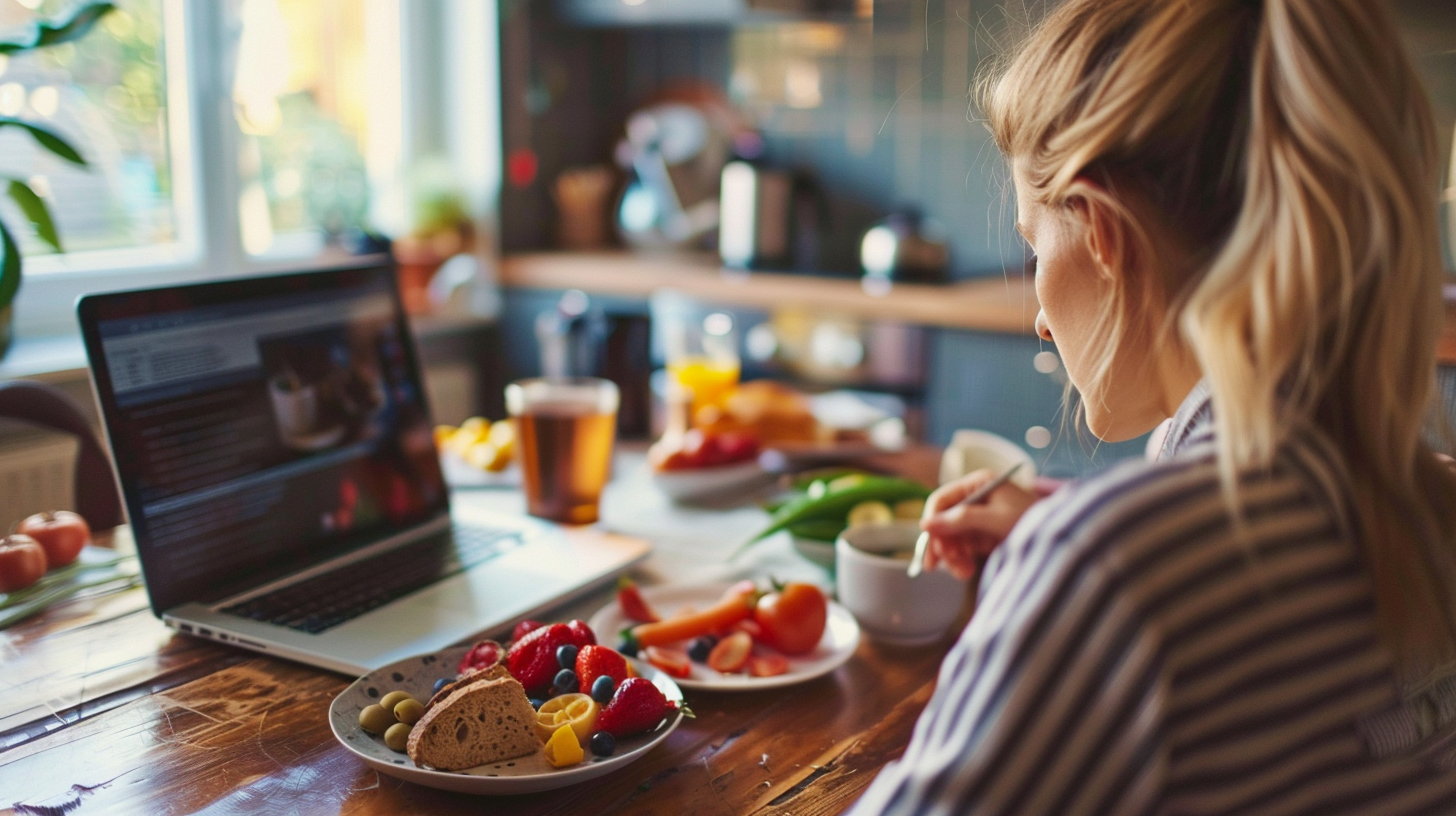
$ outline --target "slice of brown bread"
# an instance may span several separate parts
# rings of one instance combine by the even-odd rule
[[[446,698],[455,691],[477,681],[485,679],[497,679],[510,676],[506,667],[502,664],[497,664],[491,667],[480,669],[471,669],[454,680],[446,684],[428,700],[424,709],[428,711]]]
[[[508,676],[479,680],[458,687],[443,700],[435,704],[411,730],[407,745],[407,753],[417,766],[427,766],[442,770],[459,770],[522,756],[542,749],[535,728],[536,712],[531,708],[521,683]]]

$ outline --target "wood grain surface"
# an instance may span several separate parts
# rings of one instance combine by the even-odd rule
[[[885,763],[899,756],[933,688],[936,669],[950,641],[911,650],[862,641],[851,661],[829,676],[786,688],[748,693],[687,692],[698,718],[686,720],[659,748],[608,777],[549,792],[490,798],[446,793],[379,775],[342,747],[328,730],[328,704],[351,678],[174,634],[148,611],[144,593],[138,589],[58,608],[0,634],[0,814],[121,813],[210,814],[350,814],[455,813],[544,814],[833,814],[846,809]],[[880,461],[914,473],[928,468],[933,458],[921,452]],[[606,603],[611,595],[604,591],[590,602]]]

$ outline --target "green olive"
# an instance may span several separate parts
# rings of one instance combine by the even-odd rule
[[[381,705],[374,704],[368,706],[361,710],[359,717],[360,726],[367,732],[377,735],[382,735],[391,726],[397,723],[395,716]]]
[[[387,711],[393,711],[396,706],[402,701],[408,699],[413,699],[411,695],[403,691],[392,691],[384,695],[379,704]]]
[[[397,704],[392,715],[400,722],[409,725],[415,724],[424,715],[425,706],[415,699],[406,699]]]
[[[406,749],[411,729],[410,725],[402,723],[396,723],[387,730],[384,735],[385,744],[392,750],[403,753]]]

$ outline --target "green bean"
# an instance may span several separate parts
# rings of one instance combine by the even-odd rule
[[[742,545],[730,557],[730,561],[749,546],[775,533],[802,522],[828,520],[843,521],[850,509],[861,502],[876,500],[891,503],[910,498],[923,498],[929,495],[929,490],[918,482],[898,477],[871,476],[855,486],[813,498],[803,497],[789,502],[772,514],[769,525]]]
[[[800,538],[828,542],[833,542],[846,527],[846,522],[842,520],[810,520],[791,525],[786,528],[790,534]]]

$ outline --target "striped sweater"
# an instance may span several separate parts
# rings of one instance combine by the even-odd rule
[[[1359,556],[1338,466],[1330,448],[1312,436],[1291,442],[1271,472],[1244,481],[1246,544],[1235,539],[1216,472],[1209,394],[1200,384],[1175,416],[1158,462],[1131,462],[1034,505],[986,565],[977,611],[942,665],[938,685],[902,758],[879,773],[853,814],[1248,814],[1252,816],[1456,814],[1456,680],[1413,701],[1398,700],[1388,653],[1376,638],[1372,590]]]

